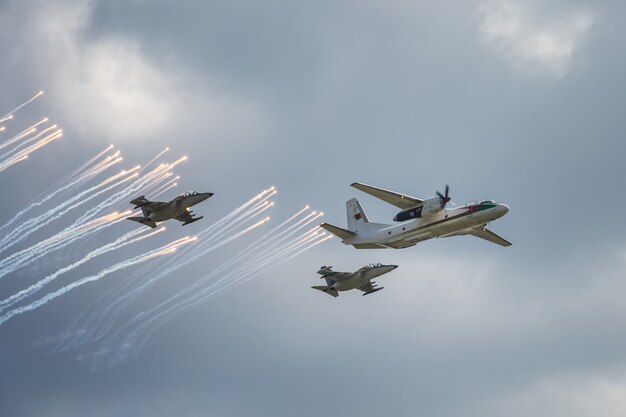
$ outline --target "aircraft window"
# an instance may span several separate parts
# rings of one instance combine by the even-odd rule
[[[496,203],[492,200],[486,200],[484,201],[483,201],[479,204],[492,204]]]

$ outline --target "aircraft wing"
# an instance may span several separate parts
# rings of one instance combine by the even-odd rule
[[[490,230],[484,227],[480,227],[482,228],[473,229],[467,233],[469,234],[488,241],[505,247],[513,245],[512,243],[506,240]]]
[[[184,212],[176,217],[174,218],[177,220],[181,222],[186,223],[191,222],[195,220],[193,216],[188,211],[184,211]]]
[[[358,289],[363,292],[363,296],[382,290],[385,287],[377,287],[376,284],[371,281],[369,281],[359,287]]]
[[[384,189],[361,183],[355,182],[351,186],[382,200],[401,209],[408,209],[422,205],[423,200],[418,198],[403,194],[393,191]]]

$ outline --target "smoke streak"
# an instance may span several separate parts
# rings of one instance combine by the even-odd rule
[[[140,319],[145,319],[144,323],[138,325],[124,337],[119,348],[117,355],[111,359],[111,365],[115,365],[127,359],[129,355],[134,356],[140,351],[154,331],[174,316],[214,297],[228,289],[247,281],[260,274],[269,267],[274,267],[287,261],[332,237],[332,235],[322,239],[323,234],[314,234],[310,236],[311,232],[307,232],[306,234],[272,251],[268,248],[251,258],[245,263],[227,274],[211,285],[201,290],[187,291],[192,293],[190,296],[173,304],[169,308],[164,308],[174,297],[169,299],[141,315]],[[228,262],[205,277],[202,281],[214,278],[234,262]],[[135,318],[120,328],[121,329],[133,326],[137,318]],[[239,276],[236,280],[231,278]],[[265,257],[265,261],[259,261]],[[298,249],[298,251],[288,255]],[[132,352],[128,351],[132,348]]]
[[[135,173],[97,192],[93,192],[129,172],[122,174],[117,174],[107,179],[99,184],[84,191],[65,201],[56,207],[37,217],[29,220],[20,225],[0,241],[0,253],[19,242],[42,227],[59,218],[71,210],[124,183],[139,175]],[[83,223],[83,221],[75,221],[74,226]]]
[[[169,151],[169,147],[167,147],[153,158],[147,163],[145,164],[143,169],[142,170],[142,171],[147,167],[157,160],[160,157],[164,154]]]
[[[11,225],[24,215],[34,209],[45,204],[56,196],[67,190],[74,188],[88,179],[85,174],[68,183],[72,178],[78,175],[96,160],[111,149],[112,145],[109,146],[109,147],[82,165],[56,184],[49,188],[46,192],[41,194],[46,196],[39,201],[33,202],[25,208],[20,211],[11,219],[6,223],[0,227],[0,231]]]
[[[17,252],[6,258],[0,261],[0,278],[1,278],[35,261],[80,239],[121,221],[131,212],[130,211],[110,215],[97,219],[87,224],[76,227],[69,227],[53,236],[30,247]]]
[[[54,280],[59,276],[76,268],[96,257],[111,251],[116,250],[128,245],[142,240],[157,234],[165,230],[164,228],[159,229],[134,239],[132,238],[146,231],[146,228],[140,228],[127,233],[116,240],[99,248],[94,250],[79,260],[70,265],[63,268],[33,284],[29,287],[11,296],[4,300],[0,301],[0,312],[28,297],[35,293]]]
[[[9,117],[13,116],[13,114],[20,110],[22,108],[29,104],[35,100],[40,96],[44,94],[44,93],[45,92],[41,91],[34,96],[32,98],[21,104],[11,111],[3,116],[2,119],[4,120]]]
[[[187,247],[174,256],[158,260],[145,266],[101,298],[101,306],[94,311],[82,322],[80,335],[70,341],[65,340],[59,344],[59,349],[65,349],[99,339],[105,336],[111,328],[120,313],[141,293],[172,272],[191,263],[259,226],[261,224],[256,224],[244,231],[236,232],[236,229],[253,220],[271,206],[266,200],[276,194],[275,188],[271,188],[258,194],[235,209],[218,221],[206,228],[198,234],[199,242],[195,245]],[[132,289],[129,289],[134,283],[147,277],[146,281]],[[73,324],[74,329],[79,327],[80,320]],[[225,235],[229,235],[225,240],[219,241]],[[98,325],[102,326],[98,332]]]
[[[73,282],[65,286],[58,290],[48,294],[40,299],[29,304],[9,311],[0,317],[0,325],[15,316],[35,309],[76,288],[91,282],[97,281],[107,275],[122,269],[135,265],[140,264],[154,258],[175,252],[177,247],[194,240],[189,238],[181,242],[169,244],[157,249],[148,252],[130,259],[116,264],[103,270],[97,274],[89,276]]]

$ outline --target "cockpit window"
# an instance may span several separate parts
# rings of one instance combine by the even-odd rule
[[[382,264],[381,263],[377,263],[375,264],[374,263],[367,265],[366,268],[369,269],[375,268],[382,267]]]
[[[480,204],[494,204],[496,203],[492,200],[487,200],[480,202]]]

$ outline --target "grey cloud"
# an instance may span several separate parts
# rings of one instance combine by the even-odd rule
[[[273,218],[286,217],[307,203],[326,212],[325,220],[342,225],[345,221],[344,201],[358,196],[373,221],[388,221],[395,210],[348,187],[352,181],[363,181],[420,196],[429,196],[449,182],[455,203],[491,197],[511,205],[511,212],[491,227],[515,243],[507,251],[467,237],[429,241],[404,251],[354,251],[334,239],[301,257],[178,317],[155,333],[139,358],[117,368],[91,373],[88,350],[46,354],[51,343],[36,344],[58,334],[95,298],[125,278],[118,274],[0,328],[0,409],[3,415],[342,415],[584,415],[594,404],[602,415],[619,415],[624,389],[624,339],[620,331],[623,312],[624,226],[617,213],[626,200],[620,189],[624,172],[623,72],[623,5],[619,2],[529,4],[536,7],[530,29],[541,28],[579,10],[594,10],[592,27],[577,35],[568,64],[551,66],[522,57],[522,72],[511,68],[507,52],[482,38],[477,10],[484,2],[426,3],[323,2],[319,3],[125,2],[59,3],[54,20],[70,45],[80,45],[84,76],[117,50],[122,76],[136,81],[148,102],[139,113],[122,114],[125,102],[106,101],[107,86],[123,89],[114,77],[94,84],[98,94],[90,98],[72,82],[78,70],[63,61],[48,71],[49,54],[29,42],[42,37],[28,18],[46,18],[29,2],[11,2],[1,5],[3,90],[0,105],[7,110],[43,87],[49,94],[21,114],[21,122],[48,112],[68,131],[63,141],[0,176],[0,187],[5,195],[3,220],[62,175],[116,139],[131,163],[148,160],[166,144],[178,153],[190,153],[190,162],[180,167],[184,187],[216,192],[214,200],[202,208],[208,223],[270,184],[280,190]],[[370,297],[347,294],[335,300],[309,289],[318,282],[314,272],[323,263],[350,270],[374,261],[399,264],[401,268],[380,281],[385,290]],[[133,306],[139,312],[164,298],[181,284],[174,276]],[[189,274],[196,277],[238,249],[233,245],[222,255],[191,266]],[[8,295],[35,276],[28,272],[1,283],[1,292]],[[71,261],[62,258],[40,265],[32,274],[53,270]],[[529,76],[525,65],[537,66],[560,76]],[[152,124],[150,106],[165,114],[162,124]],[[107,131],[93,109],[101,111],[115,126]],[[105,245],[121,228],[91,243]],[[102,260],[91,272],[103,269],[110,260]],[[115,137],[124,126],[126,140]]]

